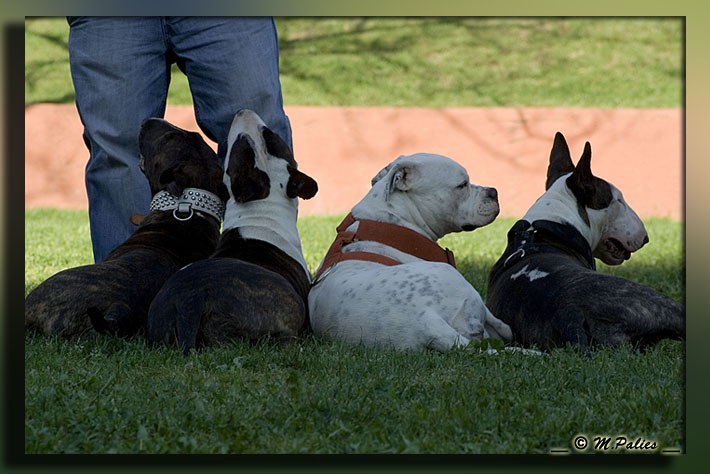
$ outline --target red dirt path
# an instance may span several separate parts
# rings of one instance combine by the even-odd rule
[[[370,179],[384,166],[401,154],[428,152],[446,155],[461,163],[467,170],[473,183],[496,187],[499,192],[502,217],[520,217],[543,191],[549,154],[555,132],[560,130],[567,139],[574,161],[580,156],[585,140],[592,144],[592,171],[621,188],[627,201],[642,218],[652,216],[683,219],[683,126],[681,109],[507,108],[452,108],[324,107],[291,106],[285,108],[293,129],[294,152],[300,168],[319,183],[319,193],[310,201],[300,201],[300,215],[344,213],[360,200],[369,188]],[[82,176],[88,154],[82,139],[82,127],[74,105],[37,104],[25,108],[25,207],[88,208]],[[166,119],[183,129],[198,130],[191,107],[168,107]]]

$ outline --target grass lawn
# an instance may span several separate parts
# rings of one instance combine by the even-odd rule
[[[292,345],[234,343],[183,356],[176,349],[148,347],[140,337],[128,341],[105,338],[77,343],[39,336],[25,335],[25,451],[31,453],[548,453],[555,448],[570,448],[576,435],[599,436],[656,442],[658,449],[684,446],[684,345],[666,340],[645,354],[625,348],[601,350],[588,359],[569,349],[557,350],[542,358],[515,353],[483,354],[472,348],[443,354],[402,352],[352,347],[308,337]],[[285,105],[415,106],[419,107],[486,106],[678,107],[683,103],[683,22],[677,18],[390,18],[277,18],[282,86]],[[25,294],[56,271],[92,262],[87,212],[28,209],[25,213]],[[69,30],[65,18],[30,18],[25,23],[25,103],[74,103],[66,43]],[[646,222],[651,242],[623,266],[598,269],[644,283],[683,301],[684,292],[683,223],[652,218]],[[500,219],[480,230],[445,237],[441,243],[455,250],[459,271],[485,296],[487,272],[503,250],[511,219]],[[312,271],[317,267],[342,216],[301,218],[299,225],[305,257]],[[187,79],[174,68],[168,102],[172,105],[191,105]]]
[[[347,346],[310,337],[285,347],[269,342],[253,345],[241,341],[183,356],[176,349],[148,347],[140,337],[129,341],[106,338],[79,343],[28,334],[25,339],[25,448],[27,453],[303,453],[546,453],[555,448],[569,448],[577,435],[618,437],[654,441],[659,448],[682,447],[684,440],[683,401],[683,344],[664,340],[653,351],[638,354],[627,347],[598,351],[590,360],[569,349],[555,351],[545,357],[530,357],[518,353],[482,354],[471,348],[443,354],[431,352],[415,353]],[[25,212],[25,293],[58,270],[92,262],[86,211],[29,210]],[[618,274],[654,287],[683,301],[683,224],[665,219],[647,220],[650,243],[619,268],[599,264],[601,271]],[[454,250],[461,273],[484,295],[487,271],[504,248],[505,233],[514,220],[502,219],[474,232],[449,235],[441,242]],[[299,227],[308,266],[314,271],[328,246],[341,216],[300,218]]]
[[[485,106],[673,107],[680,107],[683,102],[683,24],[680,18],[445,18],[280,18],[275,19],[279,37],[281,79],[285,105],[412,106],[422,107]],[[64,18],[30,18],[25,22],[25,102],[29,104],[41,102],[73,103],[74,93],[71,81],[66,44],[70,28]],[[168,101],[172,105],[192,104],[186,77],[174,67]]]

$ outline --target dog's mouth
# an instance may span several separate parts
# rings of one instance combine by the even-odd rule
[[[495,217],[499,214],[499,210],[498,206],[493,208],[480,210],[482,211],[479,213],[481,217]]]
[[[602,255],[600,258],[603,262],[611,265],[618,265],[629,259],[630,259],[632,251],[626,248],[621,241],[613,237],[609,237],[603,241],[604,247]]]
[[[463,231],[472,231],[492,223],[498,215],[500,210],[496,202],[495,204],[488,206],[481,206],[473,219],[472,220],[476,223],[468,222],[460,226]]]
[[[480,216],[494,219],[498,215],[500,211],[500,207],[497,198],[487,199],[479,206],[478,213]]]

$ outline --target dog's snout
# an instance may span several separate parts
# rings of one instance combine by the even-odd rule
[[[643,245],[647,244],[649,242],[649,238],[647,233],[644,237],[643,241]]]
[[[490,198],[491,199],[498,199],[498,193],[496,189],[494,188],[486,188],[486,197]]]

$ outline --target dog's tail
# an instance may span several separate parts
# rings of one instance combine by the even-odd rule
[[[110,305],[104,314],[99,308],[92,306],[87,309],[87,314],[94,328],[98,333],[103,334],[114,335],[120,337],[129,337],[138,332],[138,328],[133,316],[131,307],[121,302],[117,302]]]
[[[181,308],[177,308],[176,315],[177,322],[175,334],[177,346],[183,350],[184,355],[188,355],[191,350],[197,348],[198,338],[202,320],[202,305],[190,304],[183,304]]]
[[[185,355],[197,347],[198,337],[201,324],[201,313],[202,305],[188,297],[183,299],[170,298],[170,291],[165,294],[159,293],[151,304],[148,316],[147,331],[147,338],[154,343],[163,343],[167,345],[177,345]]]
[[[490,336],[505,342],[511,342],[513,339],[512,329],[504,322],[492,314],[488,308],[484,306],[486,313],[485,318],[484,327]]]
[[[643,350],[651,348],[659,341],[663,339],[670,339],[684,341],[686,340],[686,320],[685,307],[664,294],[662,301],[656,305],[651,315],[647,317],[642,321],[645,325],[644,330],[635,335],[632,339],[632,343],[637,347]]]

